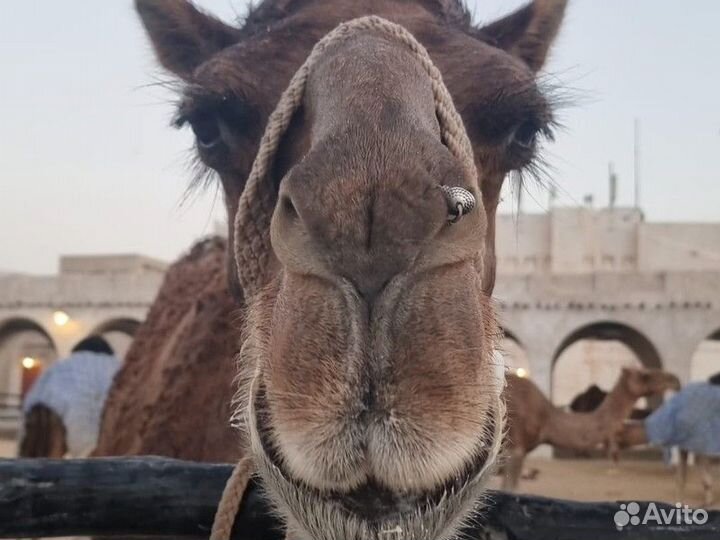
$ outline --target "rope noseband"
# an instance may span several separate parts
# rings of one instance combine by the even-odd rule
[[[449,150],[462,164],[468,181],[474,184],[468,188],[478,192],[477,173],[474,162],[472,147],[461,118],[438,69],[433,63],[426,49],[404,27],[377,16],[367,16],[343,23],[326,35],[315,45],[307,59],[294,75],[269,119],[244,190],[240,198],[235,220],[235,237],[234,248],[239,282],[247,299],[259,290],[267,281],[267,262],[272,249],[270,241],[270,223],[277,196],[273,182],[268,181],[267,177],[281,140],[302,100],[310,71],[318,59],[331,43],[338,42],[361,32],[374,31],[387,36],[405,45],[418,60],[430,79],[442,140]],[[463,202],[462,213],[466,213],[474,207]],[[457,205],[453,205],[451,213],[457,213]],[[466,199],[475,198],[468,190]]]

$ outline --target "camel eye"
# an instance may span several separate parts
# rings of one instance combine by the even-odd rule
[[[198,144],[201,148],[208,149],[212,149],[222,143],[222,136],[217,116],[211,112],[198,112],[189,119],[193,133],[194,133]]]
[[[540,129],[535,122],[527,120],[518,126],[512,134],[511,139],[511,143],[523,149],[532,149],[535,145]]]

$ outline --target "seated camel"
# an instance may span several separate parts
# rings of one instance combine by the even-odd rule
[[[525,456],[539,445],[546,443],[557,447],[574,450],[590,450],[602,445],[611,448],[615,446],[616,435],[639,398],[663,394],[666,390],[679,388],[679,380],[674,375],[658,370],[624,368],[614,386],[598,408],[588,413],[574,413],[555,406],[551,402],[531,380],[511,374],[506,375],[507,385],[505,391],[508,413],[508,428],[505,443],[505,459],[502,489],[513,490],[517,488]]]
[[[696,465],[701,469],[704,498],[704,503],[709,507],[713,502],[713,486],[714,468],[720,468],[720,385],[712,381],[720,382],[716,375],[707,382],[700,382],[687,385],[642,422],[626,422],[618,437],[618,442],[621,447],[648,445],[663,447],[667,455],[672,448],[679,448],[679,462],[676,471],[676,481],[679,501],[684,499],[687,475],[689,453],[694,453]]]

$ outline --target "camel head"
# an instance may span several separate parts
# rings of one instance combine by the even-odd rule
[[[494,217],[504,176],[529,165],[553,121],[551,102],[535,79],[560,25],[565,0],[538,0],[503,19],[479,28],[471,25],[468,13],[457,1],[266,1],[252,12],[241,28],[230,27],[179,0],[137,0],[137,7],[162,65],[185,81],[176,123],[190,125],[195,133],[199,158],[221,178],[228,210],[236,289],[248,306],[247,326],[240,361],[248,386],[240,393],[238,415],[246,421],[256,465],[271,497],[298,538],[373,538],[398,530],[406,538],[448,538],[469,516],[481,495],[487,469],[500,442],[503,421],[502,386],[493,357],[497,329],[489,297],[494,283]],[[361,31],[329,45],[310,67],[301,97],[262,183],[244,186],[269,117],[290,80],[318,41],[341,22],[372,13],[403,26],[426,47],[450,92],[470,138],[471,168],[450,151],[440,126],[437,98],[427,69],[405,43],[380,31]],[[476,208],[451,225],[446,191],[439,186],[463,188],[475,197]]]
[[[645,369],[623,368],[619,382],[627,391],[634,398],[650,397],[664,394],[668,390],[678,391],[681,386],[679,379],[673,374],[657,369]]]

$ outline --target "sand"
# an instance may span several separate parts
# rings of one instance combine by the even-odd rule
[[[602,459],[584,460],[558,460],[535,458],[526,461],[523,473],[526,475],[534,469],[538,470],[535,479],[522,479],[519,488],[519,492],[550,497],[587,501],[612,501],[616,500],[635,501],[651,501],[674,503],[678,502],[678,496],[676,491],[674,467],[665,465],[662,461],[632,460],[622,461],[617,465],[610,461]],[[698,471],[691,465],[684,499],[681,502],[695,508],[703,508],[703,498],[702,487]],[[720,510],[720,471],[716,469],[714,489],[715,493],[715,502],[711,508]],[[496,488],[500,486],[499,478],[495,478],[492,487]]]

